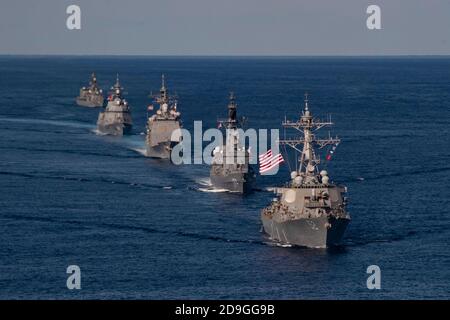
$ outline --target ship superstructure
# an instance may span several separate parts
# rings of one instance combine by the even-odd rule
[[[178,130],[182,127],[181,120],[181,114],[178,110],[177,106],[178,100],[173,96],[169,95],[164,76],[162,74],[162,83],[159,95],[154,97],[154,104],[159,105],[159,107],[154,114],[148,117],[147,124],[146,147],[146,156],[151,157],[165,159],[170,159],[172,148],[181,141],[181,135]],[[148,110],[153,110],[153,104],[148,107]]]
[[[107,105],[104,110],[99,113],[97,124],[98,133],[112,135],[122,135],[131,133],[132,125],[131,110],[129,105],[125,98],[123,98],[123,88],[119,81],[119,77],[117,74],[116,83],[111,89]]]
[[[237,193],[246,193],[252,191],[253,186],[256,176],[249,162],[249,153],[244,144],[240,140],[238,128],[241,127],[241,122],[237,118],[237,106],[234,94],[231,92],[228,107],[228,119],[218,121],[220,127],[225,129],[225,142],[223,146],[218,146],[214,149],[210,172],[210,179],[212,186],[218,189],[224,189],[230,192]]]
[[[104,98],[102,89],[99,88],[97,84],[97,79],[95,73],[92,73],[90,82],[88,87],[81,87],[79,95],[76,99],[76,103],[81,106],[90,107],[102,107],[104,103]]]

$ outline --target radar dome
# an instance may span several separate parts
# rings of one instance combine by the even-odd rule
[[[296,176],[294,179],[294,183],[298,185],[301,185],[303,181],[303,178],[300,176]]]
[[[296,179],[294,178],[298,175],[297,171],[292,171],[290,175],[291,175],[291,179]]]

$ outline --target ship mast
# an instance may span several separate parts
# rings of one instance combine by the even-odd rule
[[[230,101],[228,105],[228,119],[227,128],[232,129],[236,129],[237,127],[237,105],[235,100],[235,96],[233,92],[230,92],[230,96],[229,97]]]
[[[161,104],[170,102],[168,100],[168,95],[166,86],[165,81],[165,76],[163,73],[161,79],[162,85],[161,83],[160,95],[158,103]]]
[[[119,80],[119,74],[117,74],[116,77],[116,82],[114,86],[112,87],[111,88],[112,94],[114,99],[117,98],[122,99],[122,93],[123,87],[121,87]]]
[[[162,74],[161,79],[161,87],[159,91],[159,95],[151,95],[156,103],[160,105],[160,109],[161,111],[161,107],[165,104],[167,105],[167,109],[165,112],[169,110],[170,109],[172,109],[176,111],[177,103],[177,97],[172,95],[169,95],[167,86],[166,85],[165,76],[166,75]]]
[[[97,81],[95,73],[93,72],[91,75],[91,77],[90,86],[94,88],[95,87],[97,86]]]
[[[217,123],[219,124],[219,128],[222,127],[226,129],[230,129],[231,131],[236,129],[240,126],[242,125],[242,121],[238,120],[237,117],[237,107],[236,98],[233,92],[230,92],[229,98],[228,109],[228,118],[217,119]]]
[[[339,143],[340,139],[337,137],[320,138],[315,137],[314,131],[318,130],[325,126],[329,126],[333,125],[330,118],[326,121],[322,121],[319,119],[314,119],[308,105],[308,94],[305,92],[304,109],[301,118],[294,122],[286,120],[282,123],[283,127],[296,129],[302,133],[301,137],[290,139],[283,139],[279,141],[280,144],[289,146],[301,154],[299,161],[299,165],[298,174],[302,176],[311,177],[316,176],[319,172],[320,157],[314,152],[314,146],[318,146],[320,150],[325,146]],[[303,145],[303,149],[300,149],[299,145]]]
[[[229,98],[228,109],[228,118],[224,119],[218,119],[217,122],[219,126],[225,129],[225,144],[227,150],[235,150],[239,149],[239,138],[237,129],[242,126],[242,122],[237,118],[237,107],[236,98],[233,92],[230,92]]]

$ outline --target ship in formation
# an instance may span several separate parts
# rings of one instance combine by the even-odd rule
[[[76,103],[80,106],[89,107],[102,107],[104,103],[104,98],[102,89],[99,88],[97,84],[97,79],[95,73],[92,73],[90,82],[88,87],[82,87],[80,90],[79,95],[76,99]]]
[[[213,150],[213,156],[210,171],[210,181],[213,187],[217,189],[223,189],[230,192],[243,194],[252,191],[256,175],[255,174],[252,167],[249,163],[250,153],[245,147],[245,142],[241,143],[238,129],[242,126],[242,120],[237,120],[237,106],[234,94],[231,92],[228,107],[228,119],[218,121],[219,127],[225,129],[225,144],[218,146]]]
[[[308,105],[308,100],[306,95],[304,109],[299,120],[293,121],[285,120],[282,124],[285,129],[295,129],[302,134],[298,137],[281,139],[278,143],[292,148],[297,155],[298,161],[295,171],[291,171],[291,179],[282,186],[275,188],[276,196],[269,205],[261,211],[262,229],[271,239],[284,244],[316,248],[324,248],[340,244],[351,217],[346,210],[346,187],[331,181],[315,148],[321,149],[327,146],[340,144],[340,139],[336,137],[320,138],[314,133],[323,127],[332,125],[331,120],[323,121],[313,117]],[[213,187],[235,193],[248,193],[253,189],[256,175],[249,163],[250,154],[240,140],[238,128],[242,128],[243,121],[237,119],[237,105],[233,93],[231,93],[228,108],[228,119],[218,121],[220,127],[225,129],[225,143],[214,148],[210,172],[210,180]],[[159,106],[155,113],[147,118],[146,156],[155,158],[170,159],[173,147],[182,140],[181,135],[173,134],[182,127],[176,99],[169,95],[163,74],[160,94],[154,97],[154,103]],[[123,97],[123,89],[117,76],[116,84],[112,87],[105,109],[100,112],[97,123],[98,132],[102,134],[123,135],[131,132],[132,124],[131,111],[127,101]],[[102,106],[104,100],[102,90],[98,88],[96,74],[92,73],[89,87],[82,87],[76,101],[81,106],[95,107]],[[147,107],[149,111],[153,111],[153,104]]]
[[[347,226],[350,221],[350,217],[346,210],[346,187],[333,183],[330,179],[326,170],[320,170],[321,162],[320,158],[316,152],[315,147],[320,149],[329,146],[337,146],[341,140],[336,137],[320,138],[316,137],[315,132],[322,127],[332,125],[331,120],[322,121],[313,117],[308,105],[308,101],[306,96],[304,108],[301,118],[296,121],[284,121],[282,126],[288,129],[297,129],[302,135],[291,139],[287,138],[280,140],[280,145],[290,146],[295,153],[300,155],[295,171],[291,172],[291,179],[283,186],[276,189],[277,197],[273,199],[270,205],[262,210],[261,217],[264,231],[274,240],[284,244],[318,248],[324,248],[340,244]]]
[[[131,110],[129,104],[123,97],[123,88],[119,81],[119,76],[117,75],[116,83],[111,89],[107,104],[104,110],[99,113],[97,124],[97,129],[99,133],[107,135],[114,135],[119,136],[131,133],[132,125]]]
[[[181,114],[177,108],[177,99],[173,96],[169,95],[164,76],[162,74],[162,83],[159,95],[154,97],[154,104],[149,105],[147,111],[153,111],[155,104],[159,106],[155,113],[148,117],[147,122],[146,145],[146,156],[148,157],[164,159],[170,159],[172,149],[176,144],[181,142],[181,130],[182,125],[180,116]]]

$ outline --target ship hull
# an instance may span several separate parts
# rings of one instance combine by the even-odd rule
[[[147,144],[146,149],[146,156],[152,158],[166,159],[170,159],[172,147],[174,143],[170,142],[165,142],[163,143],[158,144],[155,146],[151,146]]]
[[[126,135],[131,133],[132,126],[127,124],[119,123],[115,124],[110,124],[106,125],[98,124],[97,129],[101,134],[119,136]]]
[[[286,244],[294,245],[313,248],[325,248],[339,245],[341,242],[350,219],[346,218],[339,218],[323,216],[316,218],[305,218],[290,220],[283,222],[278,222],[263,213],[261,216],[264,231],[274,240]]]
[[[246,193],[250,193],[253,189],[254,182],[254,178],[252,173],[232,173],[225,175],[217,175],[212,172],[210,175],[210,180],[213,187],[217,189],[223,189],[233,193],[239,193],[243,194]]]
[[[91,108],[102,107],[104,103],[104,101],[103,99],[99,100],[91,101],[79,98],[76,98],[76,102],[78,106],[89,107]]]

